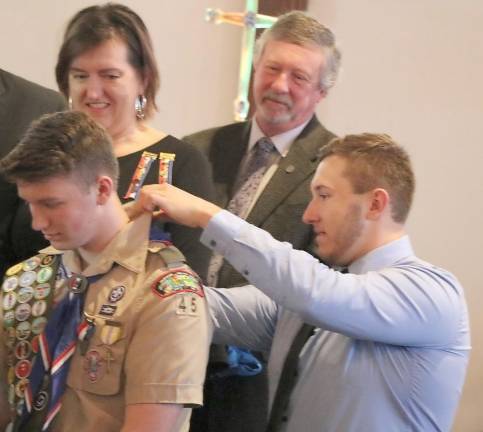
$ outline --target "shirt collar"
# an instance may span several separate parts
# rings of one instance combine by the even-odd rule
[[[91,264],[83,271],[81,271],[81,261],[77,250],[59,251],[51,246],[42,250],[41,253],[54,254],[63,254],[63,261],[69,270],[76,273],[81,273],[86,276],[91,276],[108,272],[115,263],[133,272],[138,273],[144,271],[148,248],[151,219],[151,214],[146,213],[131,221],[119,231],[102,252],[100,252],[95,262]]]
[[[405,235],[400,238],[375,249],[350,264],[349,269],[349,273],[359,274],[363,274],[369,271],[376,271],[389,266],[404,258],[415,255],[414,254],[408,235]]]
[[[280,155],[284,157],[288,154],[291,145],[302,131],[310,120],[310,119],[295,128],[280,134],[269,137],[272,142]],[[261,138],[266,136],[261,130],[257,123],[255,117],[252,122],[252,126],[250,131],[250,135],[248,145],[248,152],[252,149],[256,142]]]

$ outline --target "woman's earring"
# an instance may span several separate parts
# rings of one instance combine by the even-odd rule
[[[140,95],[136,98],[135,103],[135,109],[136,117],[141,120],[145,119],[145,109],[147,101],[146,97],[144,95]]]
[[[73,108],[72,98],[70,96],[68,99],[68,109],[70,110],[74,109]]]

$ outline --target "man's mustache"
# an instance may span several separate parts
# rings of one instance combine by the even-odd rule
[[[263,96],[263,100],[269,99],[270,100],[279,103],[284,104],[288,109],[292,109],[293,103],[289,95],[281,95],[276,93],[272,91],[267,91]]]

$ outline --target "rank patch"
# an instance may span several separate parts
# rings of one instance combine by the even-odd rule
[[[100,309],[99,312],[100,315],[111,316],[112,316],[115,314],[117,307],[117,306],[107,304],[103,304]]]
[[[178,293],[193,293],[204,298],[204,294],[201,283],[196,276],[186,271],[175,270],[164,274],[155,281],[152,286],[152,290],[158,295],[163,298],[165,298]]]
[[[122,299],[125,293],[126,289],[124,286],[118,286],[114,288],[113,288],[110,293],[108,299],[109,303],[115,303]]]

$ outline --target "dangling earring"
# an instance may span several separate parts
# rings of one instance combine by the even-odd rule
[[[135,103],[135,109],[136,117],[141,120],[145,119],[145,109],[147,101],[146,97],[144,95],[140,95],[136,98]]]
[[[73,108],[73,106],[72,99],[69,95],[68,102],[68,108],[71,112]]]

